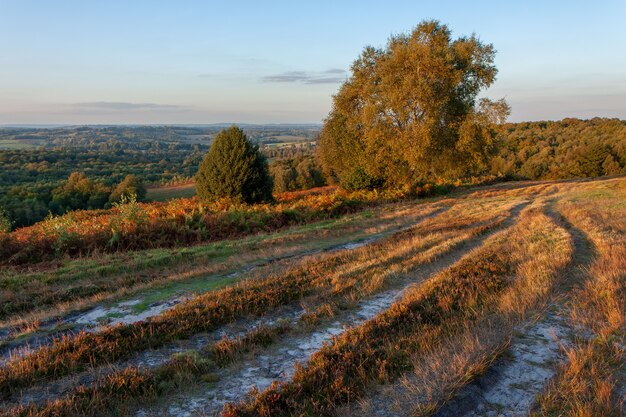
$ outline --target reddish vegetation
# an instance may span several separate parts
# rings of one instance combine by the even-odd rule
[[[545,185],[524,188],[502,187],[486,199],[478,193],[415,225],[376,242],[351,250],[316,255],[266,276],[248,279],[232,287],[198,296],[150,320],[56,340],[54,344],[9,360],[0,370],[0,396],[14,404],[26,387],[36,390],[47,380],[91,369],[95,380],[77,383],[71,378],[58,382],[71,384],[59,399],[54,393],[48,400],[3,409],[4,415],[31,417],[85,415],[124,415],[135,411],[134,406],[181,390],[199,381],[215,381],[218,366],[230,366],[257,349],[271,346],[294,333],[311,331],[305,324],[300,329],[280,321],[278,327],[257,327],[245,335],[208,344],[191,353],[177,356],[155,368],[139,370],[118,361],[131,357],[132,353],[210,330],[237,319],[272,314],[271,318],[281,318],[277,307],[297,302],[308,312],[301,320],[313,328],[365,296],[381,290],[395,279],[411,279],[420,284],[410,287],[400,300],[374,318],[339,335],[313,355],[304,366],[297,366],[293,379],[247,397],[244,402],[224,407],[225,416],[331,415],[340,406],[369,400],[363,397],[374,384],[395,382],[400,375],[427,377],[432,383],[426,397],[411,392],[416,403],[402,403],[419,415],[429,415],[481,372],[485,371],[504,350],[516,325],[536,315],[546,302],[571,294],[571,303],[565,304],[579,326],[588,328],[567,350],[567,358],[534,407],[538,415],[621,415],[616,394],[623,364],[624,288],[623,204],[604,201],[598,210],[600,188],[589,182],[594,194],[585,204],[585,184]],[[598,258],[589,261],[588,278],[573,290],[565,279],[577,240],[572,237],[573,227],[592,241]],[[446,270],[431,262],[457,245],[498,226],[510,223],[514,212],[518,222],[489,238]],[[284,194],[279,204],[296,204],[330,196],[333,190],[323,189],[308,193]],[[549,204],[565,215],[564,225],[543,212]],[[354,197],[364,205],[383,199],[373,193]],[[431,263],[428,282],[411,274]],[[99,374],[107,363],[118,365],[108,377]],[[602,186],[620,189],[617,182],[604,181]],[[439,346],[446,346],[449,352],[439,357]],[[481,346],[483,335],[491,335],[493,339]],[[522,210],[529,197],[538,199]],[[594,340],[585,340],[591,332]]]
[[[8,234],[0,234],[0,264],[20,264],[38,262],[62,256],[77,256],[99,252],[107,252],[187,245],[238,237],[255,233],[275,231],[284,227],[340,216],[360,209],[366,206],[404,197],[402,193],[389,193],[381,194],[374,192],[347,193],[330,186],[303,192],[287,193],[277,196],[277,204],[249,205],[235,205],[227,203],[203,204],[195,198],[173,200],[163,203],[133,203],[123,204],[109,210],[79,211],[43,221],[33,226],[20,229]]]
[[[126,415],[128,411],[125,407],[130,400],[136,401],[149,399],[158,396],[161,392],[190,383],[192,379],[201,378],[209,379],[211,375],[207,373],[210,367],[209,362],[190,355],[181,355],[174,358],[159,368],[157,372],[152,372],[131,367],[104,377],[97,385],[90,387],[81,386],[74,390],[70,395],[58,400],[48,402],[42,407],[31,405],[14,407],[2,415],[14,417],[72,417],[76,416],[87,417],[118,415]]]
[[[62,376],[98,364],[106,363],[128,357],[134,352],[160,346],[169,341],[185,338],[199,332],[208,331],[217,326],[248,314],[261,315],[273,308],[290,302],[311,293],[331,286],[333,276],[328,271],[366,255],[357,250],[346,254],[340,253],[328,256],[313,265],[304,265],[276,276],[246,281],[240,285],[202,295],[182,304],[151,320],[106,329],[97,333],[84,333],[56,340],[54,344],[35,351],[21,359],[11,362],[0,370],[0,393],[7,396],[20,387],[26,386],[37,379]],[[388,239],[391,243],[400,238],[402,233]],[[375,245],[382,248],[385,242]]]
[[[501,220],[497,219],[491,223],[467,229],[471,220],[459,218],[452,220],[445,216],[439,220],[416,226],[414,229],[398,232],[386,239],[366,247],[342,253],[330,254],[319,257],[316,262],[309,262],[280,274],[244,281],[239,285],[199,296],[182,304],[150,320],[106,329],[97,333],[84,333],[56,340],[54,344],[37,350],[19,359],[10,362],[0,370],[0,393],[7,397],[38,379],[58,377],[85,369],[91,366],[107,363],[129,357],[135,352],[160,346],[167,342],[188,337],[199,332],[209,331],[220,325],[249,314],[262,315],[275,308],[306,296],[328,294],[336,297],[357,289],[351,275],[357,274],[364,285],[368,285],[364,275],[376,277],[374,265],[372,271],[361,269],[343,278],[341,283],[336,282],[336,274],[328,273],[349,265],[366,263],[378,257],[374,254],[391,255],[390,261],[401,262],[391,249],[416,239],[430,241],[427,236],[438,236],[444,223],[448,223],[447,228],[470,235],[481,233],[499,224]],[[441,238],[449,235],[442,233]]]
[[[331,415],[339,405],[354,402],[364,394],[369,386],[376,383],[389,383],[402,374],[413,370],[414,359],[425,352],[432,352],[433,344],[448,337],[454,337],[473,324],[490,317],[515,315],[521,304],[530,307],[550,288],[555,271],[563,267],[570,253],[566,234],[556,227],[554,233],[548,220],[538,209],[529,209],[523,213],[519,224],[421,286],[407,293],[403,299],[384,312],[359,327],[349,330],[315,353],[303,367],[298,367],[290,383],[276,384],[262,392],[256,392],[248,402],[226,406],[223,414],[228,417],[248,416]],[[466,381],[489,364],[491,355],[479,356],[486,362],[464,368],[468,371],[459,377]],[[556,253],[546,250],[546,241],[557,248]],[[529,268],[543,272],[537,275],[528,273]],[[501,351],[505,343],[496,343],[496,350]],[[446,370],[444,366],[440,371],[454,373],[456,369]]]

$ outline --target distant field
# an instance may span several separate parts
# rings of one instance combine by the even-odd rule
[[[302,141],[293,141],[277,142],[265,143],[265,145],[269,148],[279,148],[288,147],[292,145],[301,146],[310,144],[314,144],[316,142],[310,142],[304,141],[300,140]]]
[[[274,136],[271,136],[263,138],[262,141],[267,142],[271,141],[288,142],[290,143],[295,142],[303,142],[309,140],[308,138],[304,136],[288,135],[278,135]]]
[[[146,199],[150,201],[166,201],[177,198],[188,198],[193,196],[196,194],[195,185],[194,183],[181,185],[151,188],[147,189]]]
[[[35,148],[41,145],[38,141],[27,140],[11,139],[0,139],[0,150],[7,150],[26,149]]]

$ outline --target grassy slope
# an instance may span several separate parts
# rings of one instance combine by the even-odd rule
[[[537,412],[546,415],[563,412],[567,415],[584,415],[615,410],[615,371],[623,359],[623,352],[614,349],[614,340],[623,340],[623,287],[623,275],[615,275],[624,259],[614,255],[623,251],[624,178],[609,181],[527,184],[514,183],[482,188],[452,202],[452,209],[441,215],[442,223],[454,230],[454,220],[473,210],[484,215],[524,201],[539,200],[521,216],[520,224],[476,251],[474,256],[441,273],[434,282],[414,289],[401,303],[373,320],[337,339],[297,372],[293,382],[258,394],[251,402],[227,409],[230,415],[269,415],[329,412],[349,398],[362,395],[367,387],[381,381],[391,381],[407,370],[418,366],[434,397],[417,411],[426,415],[492,363],[493,357],[502,353],[515,323],[521,321],[549,296],[571,254],[567,232],[544,215],[544,205],[551,202],[574,223],[591,236],[600,253],[587,287],[581,289],[575,317],[592,322],[599,341],[589,345],[581,342],[574,347],[566,364],[538,402]],[[221,290],[215,296],[199,297],[173,315],[165,315],[153,322],[158,326],[168,316],[187,329],[186,319],[196,323],[194,311],[228,308],[231,296],[253,296],[255,315],[273,310],[276,297],[299,298],[303,291],[314,295],[322,307],[337,296],[362,296],[383,287],[377,278],[390,271],[390,278],[404,270],[393,267],[413,263],[420,251],[417,241],[406,240],[401,234],[389,240],[378,258],[368,249],[356,250],[364,256],[313,258],[301,264],[302,272],[291,270],[282,279],[280,274],[244,287],[255,291]],[[207,377],[207,365],[203,358],[174,359],[154,375],[131,368],[102,381],[99,388],[78,390],[60,402],[19,410],[22,415],[65,415],[61,411],[80,411],[87,415],[108,415],[132,399],[151,398],[160,393],[160,385],[185,386],[185,378]],[[34,352],[33,361],[19,361],[0,369],[4,394],[30,384],[32,376],[49,376],[83,369],[81,354],[71,346],[86,345],[85,358],[98,361],[103,351],[89,341],[91,336],[78,344],[62,342],[54,352]],[[240,253],[217,246],[206,245],[189,249],[201,251],[172,263],[150,265],[146,253],[106,255],[119,266],[130,259],[155,269],[189,263],[224,261]],[[81,279],[80,265],[93,260],[72,261],[59,269],[33,272],[34,281],[58,280],[65,287],[74,277]],[[341,221],[333,220],[318,226],[306,226],[295,239],[326,238]],[[378,220],[362,213],[341,230],[347,234],[364,232],[358,228],[373,227]],[[106,339],[125,344],[133,331],[107,332]],[[598,381],[598,389],[589,391],[590,386],[578,382],[570,375],[586,375],[587,380]],[[135,348],[154,345],[141,330],[137,339],[133,336]],[[193,281],[182,280],[180,286],[180,291],[193,290]],[[265,246],[275,235],[257,237],[256,243]],[[107,362],[125,355],[120,350],[112,356],[102,356]],[[606,393],[585,409],[596,392]],[[193,334],[199,327],[195,323],[182,337]],[[377,216],[396,218],[389,212],[377,212]],[[177,254],[168,251],[164,258],[179,259]],[[330,282],[336,287],[333,292],[326,291]],[[49,371],[42,372],[50,362],[55,366]],[[400,217],[407,212],[400,209],[395,212]],[[30,365],[36,372],[28,377]],[[593,281],[593,276],[610,278]],[[600,368],[597,373],[580,373]],[[286,242],[279,237],[278,248]],[[455,236],[443,234],[445,240]],[[477,335],[485,336],[479,343]]]
[[[162,248],[122,253],[104,254],[94,257],[64,260],[53,264],[44,264],[25,270],[20,268],[0,270],[1,305],[0,318],[9,326],[25,321],[41,320],[56,312],[75,310],[103,300],[152,289],[162,292],[162,298],[174,292],[180,292],[196,287],[202,288],[213,278],[223,281],[223,276],[243,266],[322,249],[347,242],[352,242],[399,227],[421,215],[426,214],[439,206],[426,203],[422,206],[415,206],[408,210],[406,204],[397,204],[344,217],[296,227],[272,234],[250,236],[236,240],[229,240],[182,248]],[[158,296],[151,296],[151,302],[157,301]]]

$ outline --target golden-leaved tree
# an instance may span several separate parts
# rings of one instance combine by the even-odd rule
[[[352,66],[352,74],[334,97],[333,107],[321,131],[317,154],[324,171],[329,179],[339,182],[348,188],[403,187],[440,178],[457,178],[485,171],[495,148],[495,127],[504,121],[509,112],[509,106],[502,100],[478,99],[479,93],[494,82],[497,70],[494,64],[495,51],[492,45],[482,43],[475,35],[453,39],[448,27],[435,21],[423,21],[411,33],[393,36],[383,50],[367,46]]]

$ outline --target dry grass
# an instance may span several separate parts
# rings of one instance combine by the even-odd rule
[[[0,413],[4,417],[98,417],[128,415],[132,406],[138,402],[152,400],[167,392],[188,386],[200,379],[209,382],[214,378],[210,372],[214,367],[211,361],[201,357],[194,353],[186,353],[177,355],[163,365],[152,371],[130,367],[106,376],[90,387],[79,386],[63,398],[47,402],[42,405],[28,405],[18,406],[5,410]]]
[[[620,416],[619,399],[615,395],[626,359],[624,351],[624,271],[626,267],[624,181],[611,180],[585,183],[508,184],[480,190],[458,199],[439,202],[451,206],[450,210],[378,242],[341,253],[310,256],[272,274],[255,277],[230,288],[199,296],[149,321],[58,340],[54,345],[40,349],[0,367],[0,392],[14,399],[25,386],[122,360],[139,351],[193,335],[251,315],[271,315],[280,305],[302,305],[306,312],[297,331],[306,332],[362,298],[395,284],[408,282],[416,269],[437,265],[436,259],[504,223],[523,202],[534,199],[535,203],[522,211],[517,224],[486,239],[484,244],[444,271],[433,270],[433,278],[409,289],[402,300],[373,319],[337,337],[297,369],[291,381],[254,394],[248,402],[225,407],[225,416],[328,415],[345,405],[360,402],[360,413],[378,405],[363,398],[374,384],[382,383],[401,390],[388,390],[385,400],[417,415],[429,415],[489,367],[506,350],[514,330],[542,310],[548,301],[563,300],[553,296],[570,277],[564,274],[574,252],[573,241],[566,229],[544,214],[542,203],[548,196],[573,225],[582,230],[593,240],[598,256],[587,272],[588,280],[571,298],[572,319],[580,330],[577,340],[566,352],[566,360],[538,400],[533,412],[547,416]],[[131,367],[111,373],[88,387],[78,386],[57,400],[5,410],[5,415],[38,417],[81,415],[89,416],[124,415],[136,404],[148,402],[201,381],[210,380],[216,367],[230,364],[260,347],[266,347],[296,330],[280,323],[271,327],[263,326],[235,339],[224,339],[199,351],[175,358],[150,371]],[[617,202],[595,195],[603,192],[610,196],[619,195]]]
[[[340,404],[357,400],[372,382],[387,382],[413,368],[416,358],[427,352],[433,352],[441,341],[460,332],[481,318],[496,314],[508,319],[521,316],[547,294],[556,271],[567,263],[571,254],[571,246],[565,230],[555,228],[539,210],[526,210],[518,226],[502,234],[434,279],[408,293],[403,300],[370,321],[334,339],[332,344],[315,353],[304,367],[298,368],[291,382],[273,386],[264,392],[256,394],[250,402],[227,406],[224,412],[226,416],[316,415],[329,413]],[[478,348],[464,356],[456,358],[462,366],[457,369],[443,368],[448,358],[442,357],[434,363],[441,365],[439,375],[447,375],[448,380],[438,383],[445,398],[471,376],[483,370],[506,342],[506,336],[503,343],[487,344],[493,348],[488,353]],[[517,297],[529,298],[521,306],[516,301]],[[430,407],[436,407],[436,401],[430,399]],[[462,336],[458,341],[467,341]],[[546,248],[553,249],[544,254]]]
[[[469,383],[477,376],[483,374],[500,355],[505,352],[509,345],[511,329],[511,323],[489,318],[476,323],[466,323],[464,328],[457,330],[454,335],[442,338],[433,338],[431,345],[425,345],[419,355],[412,355],[413,371],[399,378],[397,382],[379,387],[376,398],[363,398],[351,407],[339,408],[335,414],[339,416],[357,415],[368,416],[383,407],[392,414],[406,414],[410,409],[414,415],[430,415],[436,411],[442,403],[452,398],[454,394]],[[379,403],[384,397],[384,404]]]
[[[233,339],[225,337],[210,346],[207,350],[210,354],[211,359],[220,365],[225,365],[234,361],[243,354],[251,351],[257,347],[267,347],[273,343],[275,339],[288,332],[291,328],[288,322],[283,323],[279,323],[273,326],[262,325],[242,336],[239,336]]]
[[[557,375],[546,388],[534,406],[533,416],[570,416],[582,417],[623,415],[623,399],[618,396],[620,385],[624,384],[624,368],[626,364],[626,309],[626,243],[623,236],[626,231],[626,208],[623,202],[615,204],[611,195],[598,202],[565,202],[560,205],[560,210],[569,221],[588,235],[596,248],[597,256],[587,271],[587,279],[583,286],[575,291],[571,307],[571,320],[579,328],[574,343],[566,349],[566,359],[559,369]]]
[[[573,253],[573,245],[570,235],[562,228],[557,226],[538,208],[526,212],[519,224],[517,238],[509,242],[509,250],[517,267],[514,281],[496,300],[497,307],[488,315],[474,323],[464,323],[465,328],[429,350],[427,354],[414,356],[414,373],[405,380],[404,389],[400,393],[404,409],[415,403],[413,416],[429,416],[477,376],[483,374],[496,358],[505,351],[517,326],[542,310],[564,278],[560,273],[570,261]]]
[[[163,249],[140,252],[132,256],[115,254],[104,255],[97,261],[89,258],[69,261],[58,269],[6,270],[0,274],[0,318],[4,318],[0,326],[21,328],[30,327],[29,323],[45,320],[50,317],[83,308],[96,303],[142,291],[169,283],[222,273],[265,259],[278,259],[291,256],[334,240],[361,233],[370,234],[383,233],[391,229],[411,223],[436,211],[441,206],[437,203],[414,206],[408,209],[401,205],[394,205],[383,210],[374,210],[372,216],[354,216],[332,222],[333,227],[305,228],[285,233],[244,239],[179,250]]]
[[[390,280],[400,271],[408,271],[420,263],[430,261],[435,253],[441,253],[452,248],[448,242],[458,235],[455,245],[500,224],[504,215],[499,212],[480,215],[469,210],[466,218],[453,221],[446,213],[408,231],[399,232],[380,242],[361,248],[341,253],[312,257],[298,266],[281,274],[249,280],[235,286],[196,297],[149,321],[109,328],[97,333],[81,333],[75,336],[58,339],[55,343],[13,360],[0,369],[0,390],[5,398],[40,379],[61,377],[91,367],[127,358],[135,352],[161,346],[166,342],[189,337],[194,334],[214,329],[218,326],[249,314],[262,315],[281,305],[309,296],[317,303],[321,304],[338,297],[355,299],[384,287],[386,280],[380,280],[380,274],[384,271]],[[472,227],[471,221],[479,219],[492,222]]]

